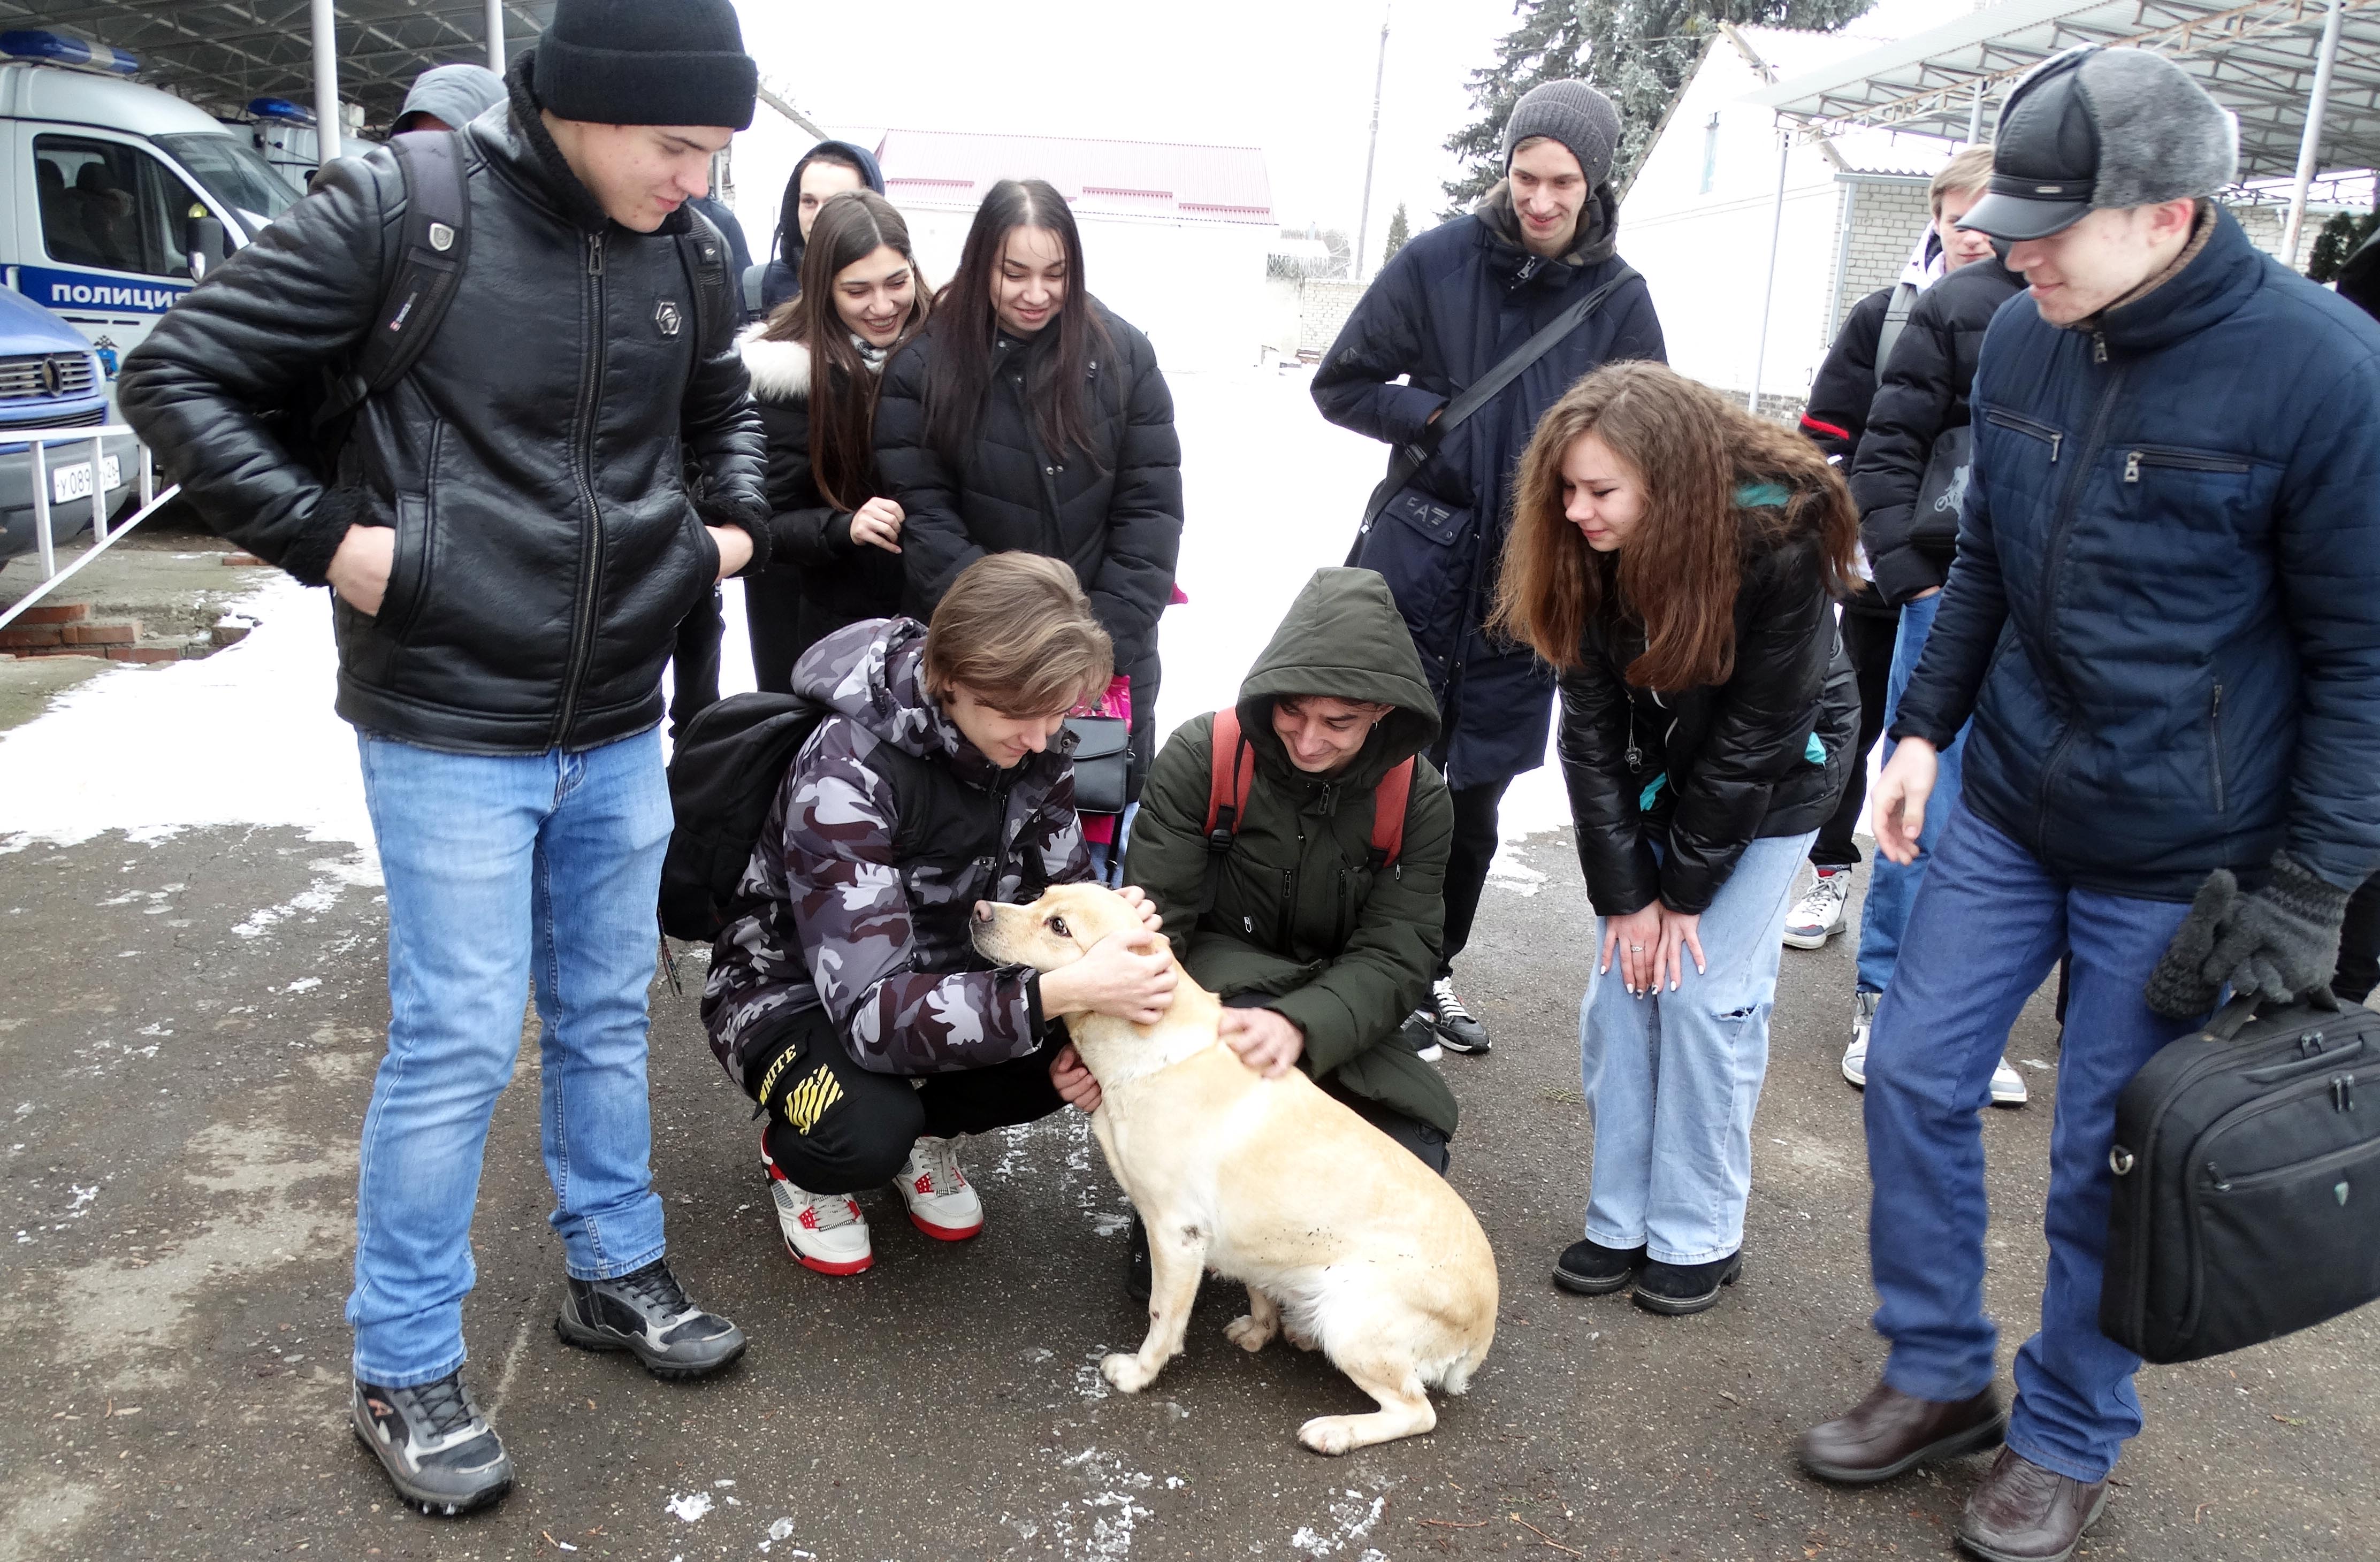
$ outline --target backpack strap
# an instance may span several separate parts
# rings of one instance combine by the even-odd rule
[[[722,233],[699,212],[688,206],[689,222],[686,232],[678,236],[679,252],[693,291],[695,340],[698,362],[722,322],[735,318],[728,266],[727,246]]]
[[[1370,866],[1375,872],[1394,865],[1401,854],[1402,838],[1415,769],[1415,759],[1408,757],[1386,774],[1374,793],[1374,816],[1370,840]]]
[[[457,132],[420,131],[398,135],[390,141],[407,191],[400,254],[395,273],[351,367],[336,379],[313,419],[316,430],[328,429],[353,416],[369,399],[402,381],[426,349],[458,289],[469,249],[468,172]]]
[[[1209,792],[1206,817],[1206,833],[1208,854],[1197,910],[1201,915],[1212,909],[1219,887],[1222,862],[1232,849],[1253,780],[1254,755],[1242,732],[1236,708],[1229,706],[1212,715]]]
[[[1896,285],[1880,328],[1874,369],[1876,382],[1880,386],[1893,348],[1911,317],[1919,291],[1915,285],[1905,282]]]
[[[741,278],[741,291],[745,315],[748,319],[758,319],[763,312],[763,294],[767,261],[756,261],[746,268]]]

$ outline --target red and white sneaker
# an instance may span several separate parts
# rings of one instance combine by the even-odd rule
[[[847,1193],[813,1193],[788,1181],[768,1155],[764,1144],[762,1158],[783,1239],[789,1253],[804,1266],[823,1274],[842,1277],[859,1273],[873,1265],[872,1245],[868,1225],[855,1199]]]
[[[979,1197],[960,1168],[956,1156],[957,1140],[920,1136],[895,1181],[915,1226],[931,1238],[953,1241],[973,1238],[983,1229],[983,1211]]]

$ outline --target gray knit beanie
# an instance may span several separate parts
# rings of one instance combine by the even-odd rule
[[[1510,114],[1503,134],[1500,158],[1508,175],[1518,144],[1533,137],[1546,137],[1560,142],[1576,157],[1590,188],[1608,181],[1621,133],[1620,116],[1608,97],[1579,79],[1542,83],[1520,98]]]
[[[2230,118],[2185,70],[2163,55],[2139,48],[2087,46],[2056,55],[2036,68],[2014,90],[1998,117],[1989,192],[1959,224],[2009,240],[2030,240],[2060,231],[2095,209],[2125,209],[2216,194],[2233,181],[2237,161],[2237,134]]]

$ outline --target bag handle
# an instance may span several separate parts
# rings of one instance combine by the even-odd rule
[[[1358,545],[1392,497],[1425,465],[1444,439],[1593,315],[1619,289],[1640,275],[1624,262],[1616,273],[1521,345],[1448,404],[1437,419],[1414,441],[1400,447],[1385,480],[1376,488],[1359,526]]]
[[[2231,1041],[2252,1022],[2259,1017],[2260,1001],[2254,995],[2231,997],[2204,1026],[2203,1034],[2217,1041]],[[2340,1000],[2326,986],[2301,996],[2294,1007],[2309,1008],[2322,1012],[2336,1013],[2340,1011]]]

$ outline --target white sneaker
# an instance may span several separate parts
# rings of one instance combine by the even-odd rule
[[[895,1181],[914,1223],[920,1231],[938,1240],[955,1241],[974,1237],[983,1229],[983,1211],[979,1197],[960,1168],[956,1154],[958,1140],[924,1136],[917,1140]]]
[[[1864,1063],[1874,1018],[1880,994],[1861,989],[1856,996],[1854,1024],[1851,1040],[1842,1057],[1840,1068],[1844,1078],[1855,1087],[1864,1088]]]
[[[1789,913],[1782,937],[1786,946],[1801,949],[1818,949],[1846,926],[1846,906],[1851,889],[1852,873],[1849,867],[1818,870],[1810,888]]]
[[[826,1275],[845,1276],[861,1272],[873,1265],[872,1245],[868,1227],[855,1199],[847,1193],[813,1193],[787,1181],[763,1147],[762,1158],[783,1239],[789,1253],[806,1267]]]
[[[2026,1104],[2029,1097],[2028,1088],[2022,1075],[2004,1057],[1997,1066],[1990,1084],[1990,1102],[1997,1107],[2019,1107]]]

